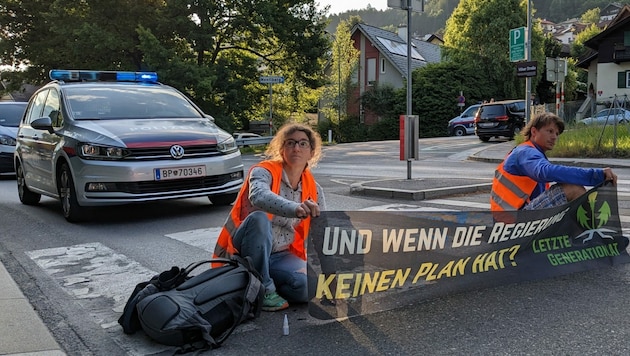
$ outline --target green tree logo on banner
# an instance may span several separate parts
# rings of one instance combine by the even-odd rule
[[[603,233],[605,232],[614,232],[614,230],[600,228],[607,223],[611,215],[611,210],[607,201],[604,201],[597,210],[597,191],[588,194],[588,206],[590,211],[586,210],[583,205],[579,206],[577,213],[577,219],[582,227],[589,230],[576,237],[576,239],[586,235],[589,236],[582,241],[584,243],[590,240],[594,237],[594,233],[597,233],[600,237],[613,239],[613,237]]]

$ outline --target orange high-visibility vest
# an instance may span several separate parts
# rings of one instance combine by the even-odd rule
[[[515,175],[505,171],[504,166],[507,156],[499,165],[495,171],[490,199],[491,211],[519,210],[530,201],[530,197],[538,182],[527,176],[523,176]],[[534,144],[530,141],[523,142],[523,144],[536,148]],[[546,183],[546,189],[549,189],[549,183]],[[512,153],[511,151],[508,156]]]
[[[240,191],[232,209],[219,235],[213,254],[213,258],[222,257],[229,258],[233,255],[239,253],[233,244],[233,236],[242,222],[247,216],[247,212],[242,211],[244,199],[248,199],[249,191],[249,173]],[[305,239],[308,235],[310,226],[311,216],[301,220],[299,224],[295,227],[295,233],[294,240],[289,247],[289,251],[306,261]],[[251,168],[260,167],[267,169],[272,175],[272,181],[271,188],[272,192],[279,194],[280,190],[280,185],[282,178],[283,166],[282,162],[276,161],[262,161]],[[317,187],[313,175],[307,167],[303,172],[301,177],[302,191],[302,201],[309,198],[317,203]],[[273,214],[267,214],[271,221]]]

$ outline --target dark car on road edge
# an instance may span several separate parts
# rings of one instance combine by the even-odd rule
[[[505,100],[482,104],[477,112],[474,122],[475,128],[475,132],[481,141],[487,142],[493,137],[505,137],[511,140],[525,125],[525,100]]]

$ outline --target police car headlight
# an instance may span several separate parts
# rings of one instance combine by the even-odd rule
[[[233,137],[229,136],[228,136],[226,140],[223,141],[218,143],[217,146],[218,151],[226,154],[234,152],[238,150],[235,139]]]
[[[83,158],[87,159],[110,160],[116,160],[123,159],[128,153],[126,149],[117,147],[95,145],[93,144],[82,144],[79,148],[79,155]]]

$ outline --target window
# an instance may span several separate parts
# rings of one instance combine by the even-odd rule
[[[618,79],[617,88],[630,88],[630,71],[626,71],[622,72],[618,72]]]
[[[367,59],[367,82],[369,86],[371,86],[375,84],[376,80],[376,58],[371,58]]]
[[[385,73],[386,64],[386,60],[383,58],[381,58],[380,69],[380,73],[383,74]]]
[[[54,127],[61,127],[63,122],[62,116],[60,112],[60,107],[59,96],[56,90],[50,90],[48,95],[46,101],[42,115],[43,116],[49,116]]]
[[[31,103],[26,121],[30,124],[35,120],[42,117],[42,113],[48,92],[48,90],[44,90],[39,92]]]

